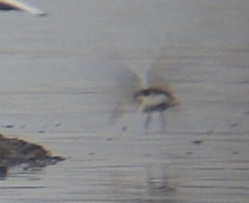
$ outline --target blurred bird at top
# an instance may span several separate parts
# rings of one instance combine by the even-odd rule
[[[115,78],[117,83],[114,91],[118,96],[117,104],[112,114],[112,121],[114,121],[123,114],[136,110],[140,110],[142,112],[146,115],[144,126],[146,132],[148,131],[152,118],[153,113],[158,113],[161,124],[161,130],[164,131],[166,126],[165,117],[165,111],[170,108],[178,105],[179,103],[172,88],[170,86],[165,76],[166,76],[165,69],[162,67],[154,64],[151,68],[147,70],[145,74],[139,74],[125,66],[120,66],[117,70],[113,75]],[[121,62],[121,57],[117,55],[113,58]]]
[[[45,16],[48,14],[43,11],[37,8],[30,5],[19,0],[0,0],[0,10],[6,11],[15,10],[25,11],[34,15],[41,16]]]

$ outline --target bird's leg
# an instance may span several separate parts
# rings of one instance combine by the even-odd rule
[[[149,127],[152,117],[152,113],[148,113],[147,112],[146,117],[144,125],[144,128],[147,134]]]
[[[166,121],[165,112],[161,111],[163,112],[159,112],[160,126],[162,134],[163,133],[165,133],[166,125]]]

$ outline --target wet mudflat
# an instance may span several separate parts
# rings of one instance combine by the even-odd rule
[[[185,4],[181,1],[124,1],[108,0],[104,4],[99,1],[76,1],[64,2],[43,0],[39,2],[43,8],[47,7],[51,15],[45,18],[37,18],[21,13],[1,13],[1,22],[7,25],[0,35],[0,82],[0,119],[1,133],[20,138],[44,145],[54,153],[67,158],[64,162],[38,170],[24,170],[20,167],[12,168],[8,176],[0,181],[1,202],[114,202],[221,203],[248,202],[249,179],[248,142],[249,126],[248,49],[248,3],[244,1],[190,1]],[[122,63],[108,58],[110,52],[121,54],[126,65],[140,73],[157,63],[164,66],[170,82],[180,100],[180,105],[167,111],[167,124],[165,133],[159,132],[157,117],[153,120],[150,132],[145,134],[143,128],[144,117],[136,112],[125,115],[112,125],[106,121],[115,100],[105,98],[110,95],[108,91],[115,83],[112,79],[110,69]]]

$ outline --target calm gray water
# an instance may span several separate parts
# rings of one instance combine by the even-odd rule
[[[104,0],[74,0],[61,2],[60,0],[29,0],[50,13],[49,17],[39,18],[20,12],[0,12],[1,23],[0,38],[0,125],[2,133],[12,136],[43,144],[54,153],[68,158],[65,162],[37,171],[23,171],[18,168],[12,169],[8,177],[0,182],[0,194],[1,202],[11,203],[44,202],[114,202],[193,203],[247,203],[249,196],[248,123],[249,119],[249,75],[248,40],[249,2],[245,0],[236,1],[228,0],[190,0],[186,1],[174,0]],[[125,115],[113,125],[108,124],[108,116],[115,99],[108,99],[106,92],[116,84],[111,75],[116,66],[123,65],[121,61],[111,60],[109,56],[114,53],[121,54],[124,64],[137,72],[142,73],[152,66],[163,66],[170,82],[179,98],[181,106],[167,112],[167,128],[165,134],[158,133],[156,118],[149,134],[144,134],[142,128],[143,118],[138,112]],[[125,133],[122,127],[127,127]],[[5,127],[12,124],[12,128]]]

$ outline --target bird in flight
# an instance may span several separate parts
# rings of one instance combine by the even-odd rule
[[[151,121],[154,113],[158,113],[159,118],[161,122],[161,130],[164,132],[166,124],[165,119],[165,114],[166,110],[179,104],[174,92],[165,77],[165,69],[158,67],[154,67],[154,66],[147,70],[144,76],[135,72],[127,67],[123,66],[118,69],[116,75],[114,72],[113,77],[116,77],[117,84],[115,90],[118,96],[117,104],[112,114],[112,121],[114,121],[123,114],[135,109],[139,110],[145,114],[144,128],[147,132],[150,126]],[[131,106],[136,108],[130,108]],[[117,59],[120,60],[120,58]]]
[[[0,10],[4,11],[17,10],[24,11],[30,13],[34,15],[41,16],[45,16],[48,14],[38,8],[35,7],[23,2],[19,0],[0,0]]]

